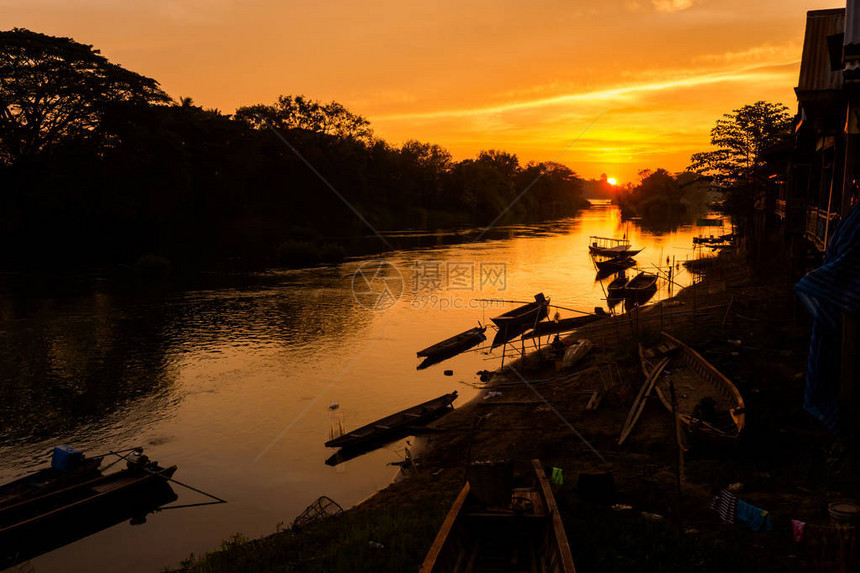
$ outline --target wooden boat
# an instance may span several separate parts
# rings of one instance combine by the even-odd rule
[[[643,271],[638,274],[628,282],[624,290],[624,295],[626,299],[641,304],[647,301],[656,291],[656,284],[658,279],[657,275]]]
[[[435,357],[445,355],[451,355],[452,356],[469,349],[486,340],[484,333],[487,327],[475,327],[449,338],[417,352],[417,357]]]
[[[606,273],[619,272],[636,265],[636,261],[633,259],[631,254],[624,254],[605,260],[595,261],[595,264],[601,273]]]
[[[179,499],[166,480],[161,480],[136,489],[128,495],[114,496],[107,502],[91,505],[89,510],[72,511],[57,517],[30,532],[32,534],[12,536],[13,545],[0,544],[0,569],[14,566],[54,550],[121,523],[130,521],[132,525],[137,526],[145,523],[148,514],[158,511],[161,507]]]
[[[621,256],[631,257],[639,253],[643,249],[633,250],[628,239],[620,239],[604,237],[592,236],[589,239],[589,251],[592,255],[613,258]]]
[[[500,328],[495,334],[491,344],[491,348],[495,348],[504,344],[516,338],[532,328],[533,325],[525,324],[511,324]],[[540,321],[533,326],[541,325]]]
[[[609,299],[619,301],[624,299],[626,295],[626,288],[630,280],[625,275],[619,275],[607,286],[607,296]]]
[[[665,371],[655,384],[655,390],[664,406],[671,411],[669,379],[674,383],[679,418],[692,434],[711,441],[726,443],[736,442],[745,425],[744,401],[740,393],[731,381],[694,350],[673,336],[663,331],[661,344],[647,351],[640,345],[639,351],[643,370],[647,377],[663,357],[671,358]],[[713,400],[712,408],[707,406],[707,399]]]
[[[491,319],[501,330],[510,326],[517,325],[528,325],[530,328],[543,319],[547,317],[549,300],[544,297],[543,293],[538,293],[535,297],[535,302],[518,307]]]
[[[366,425],[326,442],[324,446],[329,447],[359,448],[380,441],[403,430],[425,423],[433,419],[449,409],[453,409],[452,403],[457,397],[457,390],[418,405],[406,409]]]
[[[586,315],[562,319],[555,321],[548,321],[540,322],[529,332],[523,335],[524,340],[558,333],[569,332],[586,325],[610,316],[599,307],[595,309],[601,311],[594,314]]]
[[[39,470],[26,476],[0,486],[0,508],[16,503],[23,499],[39,496],[49,492],[64,488],[77,483],[91,480],[101,475],[99,468],[103,458],[102,456],[90,458],[82,457],[79,463],[68,469],[60,469],[53,466]]]
[[[76,523],[113,510],[125,503],[132,502],[154,484],[166,482],[177,470],[176,466],[163,468],[140,455],[137,461],[129,462],[127,469],[79,483],[38,496],[25,499],[0,509],[0,548],[11,548],[28,543],[30,539],[70,527],[74,528]]]
[[[531,487],[511,489],[506,507],[487,507],[478,495],[480,483],[465,484],[444,521],[420,569],[420,573],[440,573],[494,571],[522,571],[552,573],[576,573],[567,537],[550,484],[538,460],[532,460],[535,484]]]
[[[549,299],[545,298],[542,292],[534,296],[536,301],[511,310],[497,317],[490,319],[497,325],[498,329],[490,347],[494,348],[510,341],[536,326],[548,316]]]

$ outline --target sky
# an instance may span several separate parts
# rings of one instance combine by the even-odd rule
[[[709,131],[720,115],[759,100],[783,103],[796,111],[793,89],[797,82],[806,10],[845,6],[836,2],[781,0],[444,0],[423,2],[334,0],[0,0],[0,29],[20,27],[93,45],[112,61],[157,80],[172,98],[192,97],[196,104],[231,114],[240,105],[274,102],[280,94],[300,94],[323,101],[336,100],[369,119],[376,135],[396,145],[411,139],[441,144],[457,159],[472,157],[485,148],[514,152],[521,161],[557,161],[590,178],[606,174],[623,182],[636,181],[640,169],[684,170],[692,153],[709,149]]]

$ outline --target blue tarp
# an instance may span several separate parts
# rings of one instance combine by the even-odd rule
[[[826,251],[824,264],[806,275],[796,284],[795,291],[813,317],[813,325],[807,374],[804,408],[831,430],[835,429],[838,419],[838,403],[841,369],[842,314],[857,315],[860,310],[860,208],[854,207],[836,229]]]

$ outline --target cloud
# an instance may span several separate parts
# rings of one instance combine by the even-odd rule
[[[671,13],[685,10],[689,8],[693,5],[693,0],[651,0],[653,5],[657,11]]]
[[[796,62],[786,62],[785,64],[754,66],[712,74],[693,74],[687,77],[675,77],[661,81],[624,85],[587,92],[561,94],[549,97],[530,99],[477,108],[467,108],[406,113],[387,115],[381,114],[375,117],[373,121],[428,120],[447,118],[473,118],[480,115],[493,115],[570,104],[599,104],[603,106],[610,102],[635,101],[638,96],[649,93],[671,91],[679,89],[735,82],[766,81],[783,74],[782,66],[793,66]]]

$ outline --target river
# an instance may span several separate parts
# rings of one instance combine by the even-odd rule
[[[230,535],[261,536],[290,521],[318,496],[327,495],[348,508],[391,482],[406,446],[404,440],[332,468],[323,462],[333,452],[324,447],[334,420],[341,419],[347,429],[453,390],[459,391],[458,405],[475,396],[476,371],[498,367],[500,353],[471,352],[418,372],[415,351],[504,312],[511,304],[477,300],[529,301],[541,291],[557,306],[588,311],[606,302],[587,251],[589,235],[620,236],[627,231],[633,245],[646,248],[637,258],[643,269],[694,256],[691,238],[704,230],[691,226],[659,234],[622,221],[616,207],[599,203],[573,218],[537,225],[505,227],[481,242],[452,243],[450,234],[420,234],[427,247],[395,251],[325,267],[289,271],[275,270],[194,288],[171,289],[119,287],[111,280],[95,275],[63,282],[63,288],[3,288],[0,292],[0,477],[4,482],[45,464],[51,447],[68,443],[91,453],[139,445],[164,465],[179,465],[175,478],[228,500],[228,504],[168,510],[149,515],[145,525],[122,523],[32,560],[34,572],[73,571],[117,572],[158,571],[193,554],[214,550]],[[206,501],[201,495],[174,486],[182,504]],[[690,276],[682,271],[675,276],[678,284],[689,284]],[[665,282],[654,301],[667,295]]]

